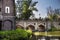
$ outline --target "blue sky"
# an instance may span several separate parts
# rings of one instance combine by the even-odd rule
[[[38,1],[37,5],[36,6],[38,10],[38,12],[34,12],[36,17],[38,18],[39,17],[39,13],[42,18],[43,18],[47,16],[47,8],[50,6],[54,9],[60,8],[60,0],[32,0],[34,1]]]
[[[34,1],[38,1],[38,2],[36,6],[36,7],[38,10],[38,12],[34,12],[36,18],[39,18],[39,13],[41,18],[42,17],[43,18],[47,16],[47,8],[50,6],[54,9],[60,8],[60,0],[32,0]]]

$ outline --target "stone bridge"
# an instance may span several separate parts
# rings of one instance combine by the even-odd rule
[[[26,29],[31,28],[33,30],[47,30],[51,28],[51,22],[50,21],[46,21],[36,20],[21,20],[16,22],[16,26],[20,26],[22,28]],[[58,22],[54,21],[53,24],[56,28],[60,28],[60,24],[59,26],[60,22]]]
[[[39,30],[44,29],[44,30],[49,27],[47,26],[51,24],[47,24],[47,22],[46,21],[34,20],[19,20],[21,21],[17,21],[16,24],[16,25],[21,27],[22,28],[27,29],[29,27],[33,30]]]

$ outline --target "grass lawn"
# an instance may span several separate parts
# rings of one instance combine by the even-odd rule
[[[52,32],[34,32],[33,34],[37,36],[41,35],[44,36],[60,36],[60,31],[56,31]]]

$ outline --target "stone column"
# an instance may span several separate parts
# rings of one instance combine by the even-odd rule
[[[24,29],[26,29],[26,22],[24,22]]]
[[[37,30],[38,26],[37,22],[36,21],[35,30]]]

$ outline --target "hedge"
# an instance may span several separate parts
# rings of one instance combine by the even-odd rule
[[[29,40],[29,39],[31,35],[32,34],[22,29],[17,29],[17,30],[5,31],[0,31],[0,40]]]

